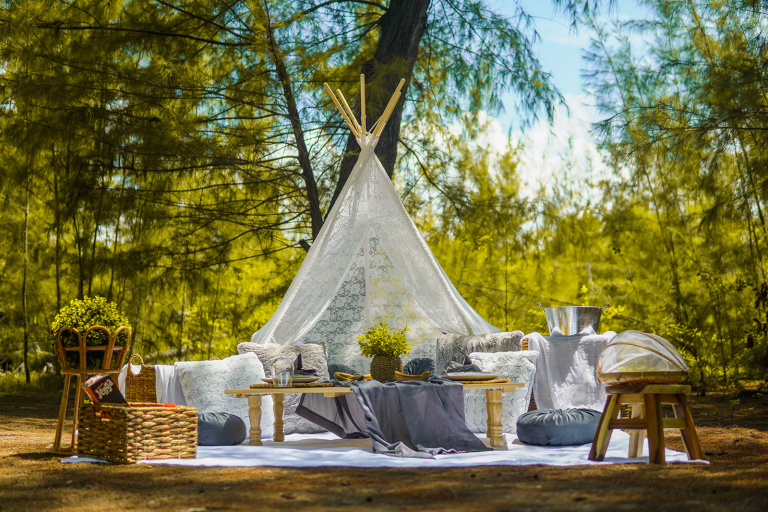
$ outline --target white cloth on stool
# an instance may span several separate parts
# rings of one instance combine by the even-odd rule
[[[600,410],[604,408],[606,397],[604,385],[597,382],[596,375],[596,366],[599,353],[616,334],[610,331],[602,334],[582,336],[559,336],[546,338],[538,333],[532,333],[527,336],[529,349],[539,351],[539,356],[536,363],[536,371],[533,388],[534,397],[538,409],[562,409],[579,407]]]

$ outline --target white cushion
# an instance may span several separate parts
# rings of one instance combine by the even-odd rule
[[[233,414],[241,418],[250,432],[249,408],[247,399],[224,394],[225,389],[249,388],[250,384],[259,383],[265,376],[264,367],[256,354],[244,354],[229,357],[222,360],[175,362],[174,368],[178,377],[187,405],[197,408],[198,412],[224,412]],[[262,414],[261,421],[262,437],[272,437],[274,432],[273,399],[265,395],[262,399]]]
[[[504,392],[502,396],[502,414],[501,419],[502,431],[506,433],[515,433],[517,418],[528,410],[535,371],[538,352],[534,351],[493,352],[473,352],[469,354],[470,359],[484,371],[499,375],[499,378],[509,378],[511,382],[521,382],[525,384],[525,388],[519,388],[511,392]],[[487,415],[485,390],[465,390],[464,394],[466,423],[472,432],[485,432],[487,425]]]
[[[302,354],[302,368],[311,368],[317,370],[317,374],[321,381],[329,381],[327,362],[326,344],[285,345],[272,343],[268,344],[259,344],[251,342],[239,343],[237,349],[240,354],[252,353],[256,355],[263,365],[267,375],[271,376],[272,365],[277,358],[288,358],[294,361],[298,354]],[[292,434],[296,433],[307,434],[325,432],[326,430],[318,425],[297,415],[295,412],[301,398],[301,394],[287,394],[284,399],[283,430],[285,434]]]

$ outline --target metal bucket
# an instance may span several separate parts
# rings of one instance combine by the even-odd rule
[[[574,306],[556,307],[544,308],[540,303],[536,303],[540,308],[544,310],[549,331],[550,336],[560,335],[564,336],[597,334],[599,331],[600,319],[602,311],[610,306],[607,304],[603,307]]]

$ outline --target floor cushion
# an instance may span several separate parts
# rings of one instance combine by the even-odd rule
[[[229,357],[222,360],[175,362],[174,368],[178,377],[187,406],[196,407],[198,412],[224,412],[236,415],[245,422],[248,432],[250,427],[248,400],[224,394],[225,389],[240,389],[247,388],[252,384],[261,381],[265,376],[263,365],[255,354],[244,354]],[[272,437],[274,430],[273,402],[271,396],[264,396],[262,400],[262,414],[261,423],[262,437]]]
[[[209,446],[224,446],[235,445],[243,443],[248,434],[245,422],[237,416],[229,413],[219,412],[206,412],[202,413],[198,413],[198,445]]]
[[[259,344],[251,342],[239,343],[236,350],[241,354],[254,353],[262,363],[267,375],[271,376],[272,365],[277,358],[288,358],[294,361],[298,354],[302,354],[302,367],[306,369],[311,368],[317,370],[317,374],[321,381],[329,381],[326,344],[303,344],[299,345],[265,344]],[[325,432],[325,429],[299,416],[295,412],[301,398],[301,394],[286,394],[284,399],[283,430],[285,434],[292,434],[296,433],[305,434]],[[262,405],[262,412],[266,407]]]
[[[538,352],[532,351],[513,351],[492,353],[478,352],[473,352],[469,354],[470,359],[484,371],[497,375],[501,378],[508,378],[512,382],[521,382],[525,384],[524,388],[502,393],[502,413],[501,417],[502,431],[506,433],[515,433],[517,418],[528,410],[533,380],[535,373]],[[465,408],[465,420],[469,429],[476,433],[485,432],[487,427],[487,419],[486,396],[484,390],[464,390]]]
[[[520,441],[527,444],[543,446],[559,446],[580,445],[592,443],[602,412],[590,409],[576,408],[574,409],[547,409],[531,411],[520,416],[517,421],[517,436]]]
[[[445,333],[437,338],[436,345],[435,376],[444,375],[447,364],[452,361],[464,361],[465,357],[473,352],[501,352],[520,351],[523,335],[521,331],[506,332],[476,335],[465,335],[449,333]]]

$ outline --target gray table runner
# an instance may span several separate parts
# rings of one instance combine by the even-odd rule
[[[343,439],[371,437],[374,452],[404,457],[423,457],[430,458],[437,454],[485,451],[490,450],[467,427],[464,420],[463,388],[461,384],[443,379],[430,379],[430,382],[410,381],[394,383],[380,383],[375,381],[344,382],[339,384],[351,387],[355,392],[340,397],[326,398],[319,394],[303,394],[296,413],[301,416],[320,425]]]

